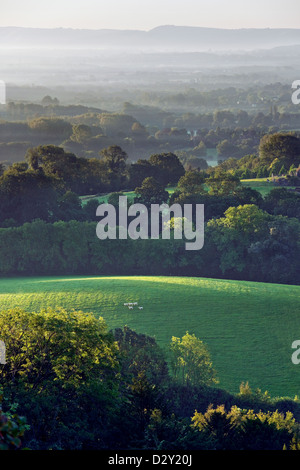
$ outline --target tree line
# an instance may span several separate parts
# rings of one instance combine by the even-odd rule
[[[223,277],[261,281],[299,283],[299,271],[294,254],[299,248],[299,194],[283,188],[271,190],[264,198],[257,191],[241,185],[239,177],[223,164],[217,167],[201,171],[185,171],[178,157],[173,153],[155,154],[148,160],[140,160],[134,164],[127,164],[127,154],[117,145],[102,150],[100,160],[79,158],[59,147],[49,145],[32,148],[27,152],[25,161],[2,169],[0,180],[0,230],[2,262],[0,268],[1,275],[31,274],[124,273],[191,275],[210,277]],[[205,247],[193,256],[184,250],[183,241],[147,240],[110,240],[100,241],[95,234],[97,199],[92,199],[83,205],[79,197],[80,191],[91,192],[102,189],[113,191],[107,200],[118,209],[118,198],[128,186],[135,190],[135,197],[130,203],[139,202],[149,207],[152,203],[187,204],[205,204]],[[257,164],[272,166],[275,161],[288,167],[299,164],[299,138],[289,134],[264,136],[261,142]],[[176,185],[175,191],[170,195],[166,189],[167,185]]]
[[[204,236],[204,247],[200,250],[191,252],[185,250],[185,240],[172,240],[172,228],[170,240],[155,239],[99,240],[96,235],[96,222],[62,221],[51,223],[39,220],[19,226],[0,229],[0,253],[1,261],[0,276],[27,275],[98,274],[107,275],[121,274],[132,275],[179,275],[248,280],[292,284],[299,284],[300,277],[297,253],[299,249],[300,222],[295,218],[272,215],[252,204],[227,208],[224,217],[212,219],[205,223]]]
[[[167,202],[168,195],[165,190],[167,186],[178,186],[170,201],[182,204],[196,201],[206,203],[206,219],[222,216],[228,207],[243,204],[255,204],[271,213],[299,217],[297,193],[283,192],[274,193],[263,202],[259,192],[240,186],[240,177],[268,174],[283,175],[285,185],[299,185],[298,169],[300,154],[300,140],[295,134],[279,134],[265,135],[260,142],[260,151],[258,156],[250,155],[239,160],[231,158],[216,167],[200,169],[190,168],[186,169],[179,156],[169,152],[151,155],[149,159],[140,159],[135,163],[128,163],[128,154],[120,147],[115,145],[102,149],[98,158],[83,158],[54,145],[39,146],[31,148],[26,152],[25,161],[12,164],[8,168],[0,164],[0,226],[4,227],[21,224],[39,218],[48,222],[54,222],[60,220],[94,220],[93,215],[96,209],[96,201],[91,201],[82,209],[79,196],[121,192],[127,190],[136,191],[138,199],[147,199],[147,193],[152,195],[156,201]],[[276,199],[279,206],[274,206]]]

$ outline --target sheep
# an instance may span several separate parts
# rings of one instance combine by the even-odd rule
[[[133,309],[133,307],[132,306],[128,306],[129,309]]]
[[[141,306],[137,307],[141,310],[144,308]]]

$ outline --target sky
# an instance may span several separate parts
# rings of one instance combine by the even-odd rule
[[[67,28],[84,29],[135,29],[147,31],[161,25],[191,26],[212,27],[233,29],[240,28],[300,28],[300,0],[294,0],[45,0],[0,0],[0,26],[13,26],[51,28],[63,27]]]

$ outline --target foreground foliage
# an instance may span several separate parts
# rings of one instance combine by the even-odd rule
[[[154,449],[162,450],[207,449],[299,449],[300,403],[296,400],[282,400],[272,401],[268,396],[257,391],[253,393],[247,384],[242,386],[239,394],[235,396],[207,386],[208,376],[204,374],[198,385],[178,383],[169,373],[165,356],[153,338],[136,333],[127,327],[109,333],[103,320],[82,312],[50,309],[37,312],[27,312],[17,309],[0,312],[0,335],[5,341],[7,349],[7,363],[1,366],[1,385],[5,397],[0,415],[0,449],[4,450],[13,448],[46,449]],[[186,370],[192,370],[198,355],[198,365],[202,358],[206,361],[208,352],[202,347],[202,342],[193,336],[186,334],[181,340],[177,338],[175,343],[188,349],[191,354],[185,356]]]

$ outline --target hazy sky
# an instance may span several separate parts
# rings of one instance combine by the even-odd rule
[[[148,30],[161,25],[172,25],[195,26],[230,28],[246,28],[250,27],[261,28],[300,28],[300,0],[0,0],[0,26],[20,26],[50,28],[57,27],[82,28],[100,29],[104,28]]]

